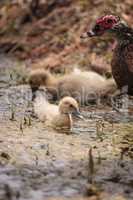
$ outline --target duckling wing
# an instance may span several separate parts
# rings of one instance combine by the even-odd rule
[[[34,103],[34,111],[38,118],[42,121],[50,120],[54,118],[59,112],[58,106],[53,104],[51,104],[47,101],[45,97],[41,96],[40,96],[38,97],[37,97]]]

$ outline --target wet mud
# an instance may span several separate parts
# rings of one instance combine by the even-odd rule
[[[31,92],[29,87],[24,80],[22,74],[18,69],[23,68],[24,64],[2,57],[0,63],[0,200],[14,200],[18,199],[23,200],[61,199],[68,199],[113,200],[133,200],[133,117],[132,108],[133,100],[129,99],[129,107],[125,111],[119,112],[115,111],[111,107],[103,105],[91,105],[81,108],[84,119],[75,123],[72,131],[68,133],[59,133],[47,127],[33,116],[33,111],[31,99]]]

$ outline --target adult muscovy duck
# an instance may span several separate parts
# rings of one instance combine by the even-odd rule
[[[81,35],[81,38],[92,37],[97,36],[101,36],[105,33],[107,32],[112,34],[117,40],[117,45],[114,50],[113,56],[111,64],[112,68],[112,73],[118,87],[122,92],[123,87],[124,88],[126,89],[126,93],[133,95],[133,29],[129,27],[123,22],[120,19],[120,17],[113,15],[106,15],[97,19],[95,24],[92,28],[92,29]]]

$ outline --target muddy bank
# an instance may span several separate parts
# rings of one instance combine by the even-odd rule
[[[83,113],[85,120],[81,120],[74,124],[74,128],[72,132],[68,133],[58,133],[47,127],[37,119],[32,116],[31,90],[24,79],[19,74],[17,70],[18,67],[23,69],[24,64],[5,59],[0,66],[1,73],[0,78],[0,200],[23,199],[31,200],[51,199],[62,199],[66,198],[79,199],[100,199],[105,200],[110,199],[133,200],[133,151],[132,147],[133,141],[133,127],[132,98],[129,102],[129,110],[122,113],[118,113],[108,106],[101,105],[97,106],[93,105],[81,108],[81,112]],[[92,154],[89,155],[90,148],[92,148]]]

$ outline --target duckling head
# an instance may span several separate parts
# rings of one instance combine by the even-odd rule
[[[31,87],[38,87],[42,85],[47,86],[48,82],[50,78],[50,73],[42,69],[40,69],[32,71],[29,78],[29,82]]]
[[[79,107],[77,102],[74,98],[70,97],[65,97],[60,101],[59,106],[59,110],[61,114],[70,114],[78,118],[82,118],[80,119],[84,118],[82,117],[80,112],[79,111]]]
[[[29,82],[32,92],[32,100],[34,100],[36,96],[36,91],[40,88],[38,87],[43,86],[47,87],[51,86],[53,79],[52,75],[49,72],[44,70],[45,69],[37,69],[32,71],[31,72],[29,78]]]

